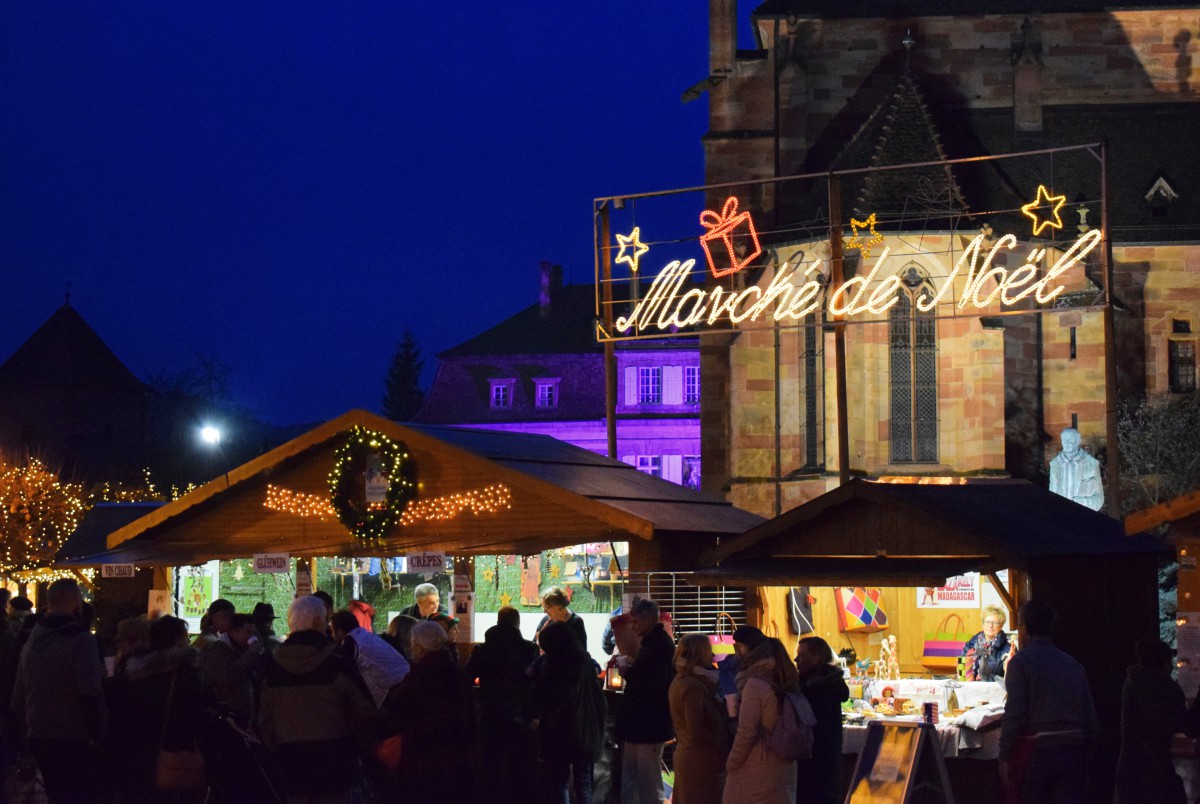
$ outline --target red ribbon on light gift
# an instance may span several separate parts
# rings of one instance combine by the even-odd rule
[[[700,216],[700,224],[709,230],[699,238],[710,269],[714,277],[718,278],[739,271],[748,265],[763,252],[749,211],[737,213],[738,199],[731,195],[725,202],[720,213],[708,210],[703,211]],[[709,243],[719,239],[724,245],[730,259],[730,267],[720,268],[715,264]],[[747,256],[739,258],[734,243],[735,236],[746,237],[746,234],[735,234],[744,223],[748,229],[748,233],[752,246]]]

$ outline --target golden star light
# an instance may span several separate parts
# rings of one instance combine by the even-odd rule
[[[631,272],[638,273],[640,257],[649,251],[649,247],[640,241],[640,227],[634,227],[629,235],[616,234],[616,238],[620,248],[614,263],[625,263],[629,265]],[[627,254],[627,249],[632,250],[632,254]]]
[[[1033,221],[1033,235],[1038,237],[1046,227],[1061,229],[1062,223],[1059,212],[1065,202],[1065,195],[1052,196],[1045,185],[1039,185],[1036,199],[1021,207],[1021,211]],[[1046,215],[1039,212],[1046,207],[1050,212]]]
[[[850,219],[852,237],[844,242],[846,247],[860,250],[864,260],[869,259],[872,248],[883,241],[883,236],[875,231],[877,214],[873,213],[862,221],[852,218]],[[859,233],[861,229],[867,229],[871,236],[870,240],[864,243]]]

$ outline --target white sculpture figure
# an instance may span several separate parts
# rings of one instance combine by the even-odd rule
[[[1061,437],[1062,450],[1050,463],[1049,491],[1072,500],[1098,512],[1104,504],[1104,494],[1100,474],[1100,462],[1080,447],[1080,434],[1074,427],[1062,430]]]
[[[891,635],[881,642],[880,649],[880,657],[875,669],[877,679],[899,679],[900,675],[898,658],[897,641],[895,635]]]

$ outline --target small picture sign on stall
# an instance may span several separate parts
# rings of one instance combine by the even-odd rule
[[[420,552],[418,553],[408,553],[407,558],[407,567],[409,573],[422,575],[428,579],[434,575],[445,571],[445,554],[441,552]]]
[[[290,572],[290,555],[286,553],[258,553],[253,555],[253,569],[256,574],[277,574]]]
[[[101,578],[133,578],[136,574],[136,569],[134,564],[111,564],[109,565],[102,565],[101,570]]]

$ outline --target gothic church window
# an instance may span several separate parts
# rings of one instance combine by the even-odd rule
[[[937,341],[935,311],[923,312],[917,308],[917,301],[934,295],[932,284],[915,265],[909,265],[901,277],[902,285],[898,293],[898,302],[889,312],[890,437],[890,460],[894,463],[936,463],[938,459],[937,379]]]

